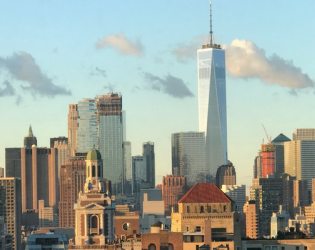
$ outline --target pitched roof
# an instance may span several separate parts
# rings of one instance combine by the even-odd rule
[[[275,143],[280,142],[280,143],[282,142],[291,141],[291,139],[290,139],[286,136],[284,134],[280,133],[275,139],[271,141],[271,143]]]
[[[213,183],[197,183],[180,199],[178,203],[222,203],[220,202],[229,203],[234,201],[231,199]]]

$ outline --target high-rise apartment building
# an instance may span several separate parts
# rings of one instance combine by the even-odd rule
[[[284,172],[284,142],[291,141],[291,139],[290,139],[281,133],[273,140],[271,142],[275,147],[275,172],[279,175],[283,174]]]
[[[69,157],[73,157],[77,151],[77,139],[78,121],[78,105],[76,104],[69,104],[68,123],[68,141]]]
[[[262,178],[262,172],[261,159],[260,150],[254,160],[253,171],[253,178]]]
[[[292,176],[296,177],[297,180],[308,180],[308,188],[310,192],[312,189],[312,184],[311,179],[315,178],[315,170],[314,166],[315,158],[315,140],[292,140],[294,141],[284,142],[284,169],[286,173]]]
[[[155,186],[155,158],[154,147],[154,143],[152,142],[144,142],[142,145],[143,151],[143,155],[146,159],[147,169],[147,180],[150,184],[150,185],[153,189]]]
[[[234,167],[232,163],[230,161],[228,164],[218,167],[216,174],[216,184],[220,189],[222,186],[223,185],[235,185],[236,183],[236,172]]]
[[[306,180],[294,180],[293,183],[293,201],[294,207],[308,206],[312,203],[310,201],[311,197],[311,193],[308,189],[308,181]]]
[[[78,125],[76,139],[77,145],[77,152],[83,153],[87,153],[93,147],[98,145],[98,133],[97,114],[97,110],[95,100],[87,98],[80,101],[77,106],[77,111],[78,115],[77,122],[77,127]],[[74,112],[72,109],[68,112]],[[72,144],[73,142],[73,134],[72,136]],[[75,124],[70,125],[75,127]],[[71,115],[69,113],[68,118]],[[73,146],[71,146],[71,147],[73,151]],[[75,123],[75,121],[72,122]],[[75,128],[72,129],[75,130]]]
[[[165,209],[165,213],[166,215],[170,215],[172,211],[177,212],[178,210],[178,202],[183,196],[186,192],[186,179],[184,176],[180,176],[166,175],[168,176],[163,176],[162,183],[162,200],[164,201]]]
[[[59,227],[75,227],[75,214],[74,205],[78,198],[79,193],[84,191],[83,190],[86,178],[86,163],[85,161],[86,157],[72,157],[66,164],[61,167],[60,172],[60,190],[59,213]]]
[[[132,191],[133,195],[140,195],[141,183],[144,182],[148,182],[147,177],[147,168],[146,157],[144,156],[133,156],[132,159],[132,174],[133,178],[132,183]]]
[[[103,95],[94,99],[97,107],[97,118],[99,133],[98,132],[99,145],[99,149],[103,158],[103,169],[106,176],[111,182],[113,194],[118,194],[123,193],[124,172],[123,165],[124,167],[123,154],[123,131],[122,108],[122,96],[115,93],[110,93],[112,94]]]
[[[132,161],[131,146],[131,142],[127,141],[125,142],[123,142],[123,150],[124,168],[124,194],[131,195],[132,193]]]
[[[294,129],[293,132],[293,136],[292,136],[294,141],[299,140],[315,140],[315,128],[308,128],[306,129]]]
[[[225,52],[220,45],[213,43],[212,30],[212,24],[210,30],[210,43],[202,46],[202,49],[197,50],[198,97],[199,129],[200,132],[205,132],[206,152],[206,171],[207,175],[215,176],[216,171],[219,166],[227,164],[227,125],[226,102],[226,84],[225,61]]]
[[[197,183],[205,182],[206,178],[205,163],[205,132],[182,132],[178,133],[172,133],[172,174],[175,176],[186,176],[186,183],[188,186],[192,186]]]
[[[259,234],[259,229],[258,231],[259,225],[258,214],[256,210],[256,207],[255,200],[251,200],[245,203],[243,211],[245,213],[246,223],[246,237],[252,239],[257,239]]]
[[[12,245],[14,250],[18,250],[22,249],[21,242],[21,223],[22,219],[21,217],[22,213],[21,208],[21,180],[18,178],[11,177],[9,178],[0,178],[0,186],[5,187],[6,204],[5,211],[5,215],[6,233],[13,235]]]

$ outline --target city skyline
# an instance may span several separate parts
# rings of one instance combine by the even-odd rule
[[[4,148],[23,147],[21,139],[27,135],[27,129],[31,123],[39,146],[49,146],[49,137],[67,136],[67,117],[69,104],[104,94],[112,90],[122,93],[126,112],[127,140],[131,142],[133,155],[141,155],[142,142],[151,141],[155,144],[156,174],[156,184],[162,183],[162,177],[171,173],[171,133],[198,131],[197,72],[196,59],[197,49],[207,42],[209,27],[209,5],[207,0],[198,4],[194,1],[168,3],[164,1],[152,3],[134,2],[107,3],[100,1],[77,3],[70,1],[61,5],[61,1],[45,2],[38,1],[28,5],[14,1],[2,5],[8,10],[0,19],[6,25],[0,28],[1,33],[7,35],[1,39],[0,58],[0,103],[3,113],[3,120],[1,124],[0,167],[5,167]],[[281,133],[292,139],[292,131],[296,128],[313,128],[315,123],[311,115],[301,110],[311,110],[314,105],[313,86],[315,76],[312,64],[315,37],[308,29],[315,21],[310,11],[315,3],[304,3],[297,5],[294,1],[262,2],[256,3],[249,1],[237,2],[213,1],[213,28],[216,43],[220,43],[226,51],[227,77],[227,102],[228,146],[229,158],[233,163],[238,174],[237,184],[251,185],[252,168],[256,154],[265,135],[261,124],[265,124],[268,134],[274,138]],[[247,66],[250,59],[261,66],[258,70]],[[243,56],[246,51],[252,53],[252,57]],[[117,48],[118,41],[123,42]],[[239,70],[232,65],[239,65]]]

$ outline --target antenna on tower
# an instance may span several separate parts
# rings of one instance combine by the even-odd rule
[[[212,48],[213,42],[213,38],[212,23],[212,10],[211,6],[212,8],[211,4],[211,0],[210,1],[210,30],[209,34],[210,38],[210,45]]]

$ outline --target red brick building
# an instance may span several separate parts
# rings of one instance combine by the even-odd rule
[[[183,175],[178,177],[171,175],[166,175],[168,176],[163,176],[162,185],[162,200],[164,201],[165,207],[165,213],[166,215],[170,215],[172,210],[172,207],[175,207],[175,211],[177,211],[177,204],[179,200],[183,197],[186,192],[186,179]]]

